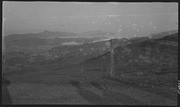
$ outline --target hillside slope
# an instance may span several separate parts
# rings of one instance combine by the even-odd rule
[[[155,39],[156,38],[150,39],[145,39],[140,38],[134,39],[130,39],[128,44],[119,46],[115,50],[115,71],[116,75],[114,77],[116,80],[137,86],[147,87],[152,88],[156,87],[154,88],[161,90],[165,90],[176,95],[177,73],[178,75],[178,45],[167,44],[166,41],[171,42],[172,40],[177,44],[179,43],[173,38],[178,38],[178,33],[168,35],[161,38]],[[88,69],[92,69],[90,68],[96,65],[97,69],[103,69],[107,74],[110,72],[110,53],[108,52],[106,53],[90,60],[85,61],[82,66],[86,66]]]

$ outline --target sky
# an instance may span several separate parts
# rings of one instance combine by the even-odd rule
[[[178,3],[174,2],[114,2],[56,2],[15,2],[3,1],[3,35],[15,34],[30,33],[36,33],[46,31],[44,30],[51,31],[63,31],[79,33],[90,31],[98,30],[102,30],[108,32],[114,32],[123,37],[129,37],[133,36],[151,34],[151,33],[160,32],[171,30],[178,30]]]

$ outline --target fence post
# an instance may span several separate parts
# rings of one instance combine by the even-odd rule
[[[114,42],[112,38],[110,41],[110,61],[111,59],[110,66],[110,76],[113,77],[115,72],[114,58]]]

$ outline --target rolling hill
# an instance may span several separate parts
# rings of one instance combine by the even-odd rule
[[[5,36],[4,41],[6,47],[5,48],[6,51],[16,51],[33,52],[37,53],[42,52],[42,53],[45,51],[49,50],[49,49],[57,46],[70,45],[77,45],[86,43],[90,43],[101,40],[107,38],[103,36],[96,36],[92,37],[88,36],[80,36],[80,35],[76,33],[66,32],[55,32],[46,31],[39,33],[21,34],[16,34]]]

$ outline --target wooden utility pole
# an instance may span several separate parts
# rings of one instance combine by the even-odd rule
[[[110,66],[110,76],[113,77],[115,72],[115,68],[114,59],[114,40],[112,38],[110,41],[110,61],[111,59]]]

